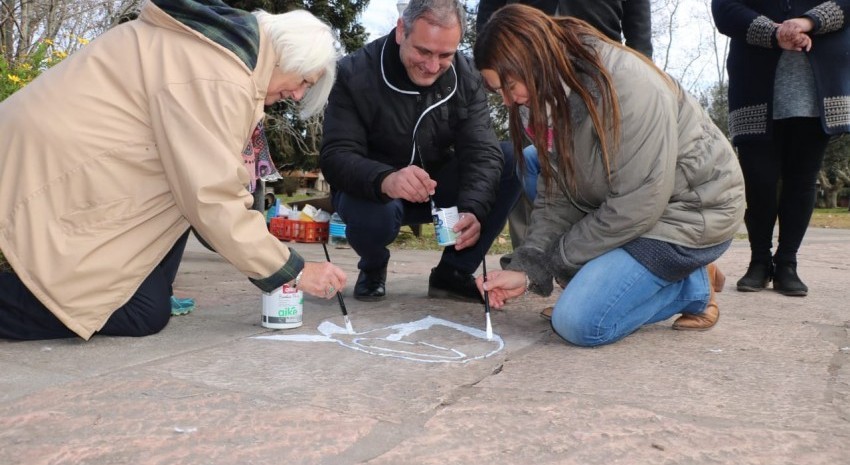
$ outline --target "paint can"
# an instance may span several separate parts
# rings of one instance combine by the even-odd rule
[[[272,329],[288,329],[300,327],[303,323],[303,292],[295,288],[288,285],[284,285],[270,293],[263,293],[262,300],[262,315],[261,326]]]
[[[450,246],[456,243],[457,234],[452,229],[459,219],[458,210],[456,206],[444,208],[433,208],[432,213],[435,229],[435,235],[439,246]]]

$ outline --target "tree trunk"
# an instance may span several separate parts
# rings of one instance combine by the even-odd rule
[[[838,189],[832,189],[834,190],[824,191],[825,208],[837,208],[837,202],[839,191]]]

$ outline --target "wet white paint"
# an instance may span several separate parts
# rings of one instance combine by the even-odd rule
[[[478,329],[435,317],[429,316],[419,320],[371,330],[361,333],[350,334],[347,330],[328,321],[322,322],[317,329],[321,334],[270,335],[254,337],[258,339],[297,342],[334,342],[351,349],[373,355],[392,357],[421,362],[434,363],[465,363],[491,356],[504,349],[504,340],[499,336],[494,334],[492,338],[488,340],[486,332]],[[466,334],[481,341],[485,349],[478,354],[466,354],[455,348],[446,347],[422,341],[407,341],[403,339],[421,331],[426,331],[436,326],[443,326]]]

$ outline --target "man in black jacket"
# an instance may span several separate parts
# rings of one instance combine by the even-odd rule
[[[339,72],[325,115],[320,166],[331,187],[334,207],[345,222],[348,241],[360,257],[358,278],[353,295],[361,301],[384,300],[387,266],[390,254],[387,246],[395,239],[402,225],[432,222],[431,209],[456,206],[461,215],[455,227],[457,243],[444,249],[440,263],[431,271],[428,296],[481,301],[472,274],[503,227],[519,191],[513,160],[504,158],[492,128],[482,80],[470,59],[457,52],[465,22],[463,6],[456,0],[412,0],[392,32],[339,61]]]

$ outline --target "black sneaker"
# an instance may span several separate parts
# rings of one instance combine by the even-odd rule
[[[375,302],[384,300],[386,296],[386,279],[387,267],[385,266],[379,270],[368,272],[361,270],[354,288],[354,296],[357,300],[369,302]]]
[[[461,272],[457,270],[446,267],[439,266],[432,269],[429,280],[428,296],[432,298],[447,298],[466,302],[483,303],[483,299],[475,283],[474,275]]]
[[[780,262],[775,264],[773,279],[773,289],[786,296],[806,296],[809,288],[801,281],[796,272],[796,264],[792,263],[782,263]]]

